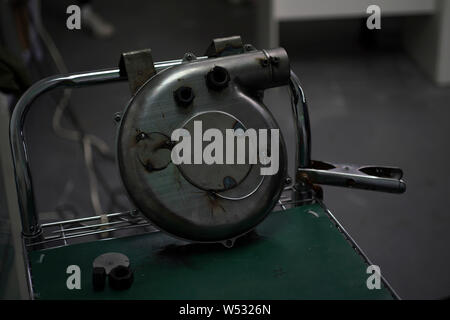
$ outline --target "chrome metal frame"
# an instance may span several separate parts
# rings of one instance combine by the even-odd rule
[[[128,79],[120,73],[120,69],[116,68],[48,77],[36,83],[25,92],[18,102],[12,115],[10,126],[10,137],[14,166],[18,199],[22,225],[22,231],[24,238],[30,240],[41,237],[42,231],[42,227],[39,222],[39,219],[35,204],[31,172],[24,133],[24,126],[25,120],[34,100],[42,94],[56,88],[80,87],[121,81],[125,81]],[[306,102],[303,91],[295,74],[291,70],[291,76],[290,85],[293,95],[293,111],[294,115],[297,120],[296,127],[300,143],[296,161],[299,167],[307,167],[310,160],[310,147],[309,124]],[[156,73],[166,69],[187,62],[180,59],[161,62],[154,63]],[[195,60],[207,59],[209,57],[199,57]]]
[[[297,168],[306,168],[310,166],[311,158],[311,137],[309,117],[308,107],[305,95],[299,80],[295,73],[291,69],[291,75],[289,84],[292,94],[292,110],[295,120],[295,128],[297,132],[298,143],[297,144],[296,160]]]
[[[22,230],[24,238],[31,238],[38,237],[42,231],[36,209],[31,174],[24,133],[24,126],[25,120],[34,100],[43,93],[59,87],[80,87],[120,81],[127,81],[126,77],[122,76],[118,67],[109,69],[48,77],[36,83],[25,92],[18,102],[13,112],[10,124],[10,139],[14,165],[18,198],[22,224]],[[170,67],[181,64],[184,61],[180,59],[155,63],[155,70],[159,72]],[[204,59],[207,57],[202,57],[198,59]]]

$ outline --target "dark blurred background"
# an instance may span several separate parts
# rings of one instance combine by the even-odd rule
[[[450,296],[450,244],[448,199],[450,188],[449,169],[450,153],[447,139],[450,129],[447,123],[450,116],[450,88],[443,86],[409,48],[408,32],[433,24],[437,13],[426,6],[411,13],[395,12],[382,17],[382,29],[370,31],[365,27],[367,13],[337,17],[331,15],[277,19],[282,10],[270,6],[270,1],[236,1],[214,0],[184,1],[151,1],[139,0],[117,1],[95,0],[92,5],[95,11],[115,29],[113,35],[101,39],[83,30],[67,30],[66,25],[66,7],[74,2],[63,0],[42,2],[42,21],[61,53],[69,72],[83,71],[117,66],[121,52],[151,47],[154,61],[178,59],[187,51],[202,56],[212,38],[240,34],[244,41],[262,48],[277,42],[287,50],[293,69],[300,78],[309,101],[314,159],[343,163],[394,165],[404,169],[408,192],[402,195],[396,195],[328,187],[324,187],[326,204],[372,261],[380,266],[382,273],[403,299],[436,299]],[[52,119],[59,93],[39,98],[29,115],[26,126],[37,203],[43,219],[68,218],[94,215],[89,196],[88,176],[80,145],[56,136],[52,127]],[[79,120],[84,130],[101,138],[114,150],[115,134],[114,112],[123,110],[130,96],[127,83],[73,90],[70,109]],[[113,162],[101,161],[100,170],[112,190],[99,189],[104,210],[119,210],[130,206],[123,193],[117,170]],[[58,72],[44,47],[42,61],[28,66],[33,81]],[[20,43],[12,41],[13,35],[8,32],[9,49],[19,55]],[[110,192],[114,192],[116,201],[111,203]],[[70,127],[71,123],[64,118],[63,125]],[[6,207],[5,199],[1,199],[2,208]]]

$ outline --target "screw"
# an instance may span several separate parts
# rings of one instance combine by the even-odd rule
[[[275,66],[279,64],[280,59],[277,57],[270,57],[270,61],[274,66],[275,64]]]
[[[139,142],[140,141],[148,138],[148,135],[144,132],[140,132],[136,137],[136,142]]]
[[[234,241],[230,239],[229,239],[225,241],[224,244],[225,247],[230,248],[234,245]]]
[[[253,51],[254,49],[254,47],[252,45],[248,44],[247,43],[244,47],[244,50],[247,51]]]
[[[184,57],[186,59],[184,60],[191,61],[195,59],[195,55],[193,53],[187,52],[189,53],[186,53]]]
[[[267,67],[269,63],[268,59],[263,59],[261,60],[261,64],[263,67]]]
[[[122,117],[122,113],[120,112],[118,112],[114,114],[114,121],[116,122],[120,122]]]

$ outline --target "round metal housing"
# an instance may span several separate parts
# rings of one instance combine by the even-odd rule
[[[170,139],[175,129],[183,128],[191,135],[193,146],[196,133],[196,124],[201,123],[203,131],[215,128],[225,136],[229,128],[241,133],[248,129],[265,129],[269,131],[267,145],[271,145],[270,129],[279,129],[277,123],[262,101],[261,94],[264,89],[287,84],[289,79],[289,62],[284,49],[275,49],[197,61],[189,61],[156,74],[140,88],[130,101],[119,124],[117,147],[117,156],[121,177],[131,199],[142,213],[158,228],[180,238],[203,242],[215,242],[233,239],[251,230],[263,220],[276,204],[283,189],[286,176],[286,148],[280,131],[278,140],[279,152],[278,171],[272,175],[261,175],[261,169],[265,164],[249,162],[247,158],[245,163],[206,164],[202,158],[202,164],[173,164],[171,153],[176,143]],[[201,150],[205,150],[210,141],[202,141]],[[192,159],[199,155],[194,145],[192,151]],[[217,79],[210,80],[216,72]],[[227,150],[223,149],[224,160]]]

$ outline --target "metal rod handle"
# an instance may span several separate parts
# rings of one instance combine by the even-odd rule
[[[118,67],[109,69],[52,76],[39,81],[29,88],[22,96],[16,105],[13,112],[10,123],[10,139],[14,165],[17,192],[22,224],[22,230],[24,237],[35,237],[40,235],[41,230],[34,197],[31,174],[24,133],[24,126],[25,120],[33,102],[37,97],[46,92],[59,87],[79,87],[127,80],[127,77],[121,75]],[[154,64],[156,71],[158,72],[173,66],[183,63],[183,59],[160,62]],[[197,59],[204,59],[208,57],[201,57]]]

